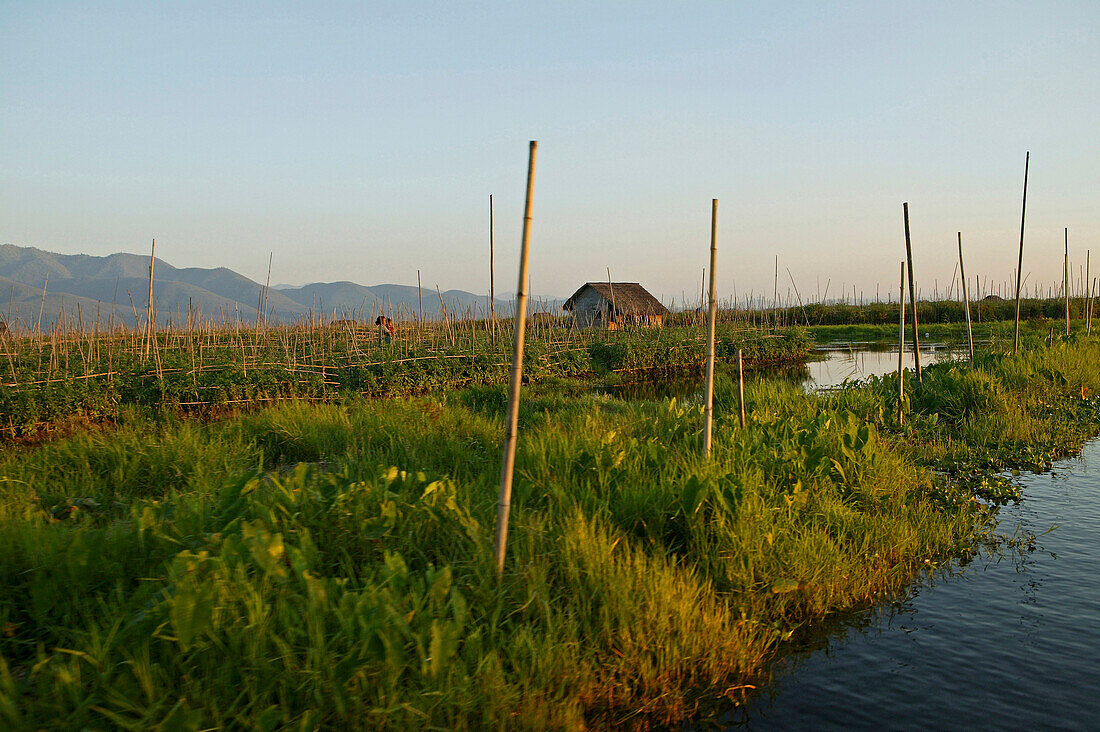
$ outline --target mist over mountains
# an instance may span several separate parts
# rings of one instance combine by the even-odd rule
[[[84,324],[122,322],[132,327],[143,322],[149,285],[147,256],[119,253],[103,256],[58,254],[31,247],[0,244],[0,297],[8,296],[0,301],[0,318],[20,330],[33,330],[41,320],[43,329],[52,325],[63,311],[67,318],[83,318]],[[449,314],[476,314],[481,318],[488,308],[488,297],[461,290],[441,290],[394,284],[367,286],[347,281],[271,287],[266,294],[267,323],[294,322],[323,313],[326,318],[373,319],[380,311],[412,318],[423,312],[425,318],[439,318],[444,303]],[[264,286],[229,269],[177,268],[157,257],[154,266],[154,305],[160,326],[169,321],[185,324],[188,311],[204,321],[256,323]],[[512,299],[497,297],[494,304],[499,315],[511,311]],[[558,299],[545,302],[547,308],[561,307]]]

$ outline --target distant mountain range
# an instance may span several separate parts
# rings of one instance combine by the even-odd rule
[[[25,331],[51,325],[63,312],[67,318],[82,318],[87,325],[98,319],[103,324],[122,321],[131,326],[144,321],[148,291],[148,256],[120,253],[104,256],[56,254],[35,248],[0,244],[0,318]],[[340,318],[371,320],[380,312],[414,318],[423,309],[424,318],[439,318],[445,303],[448,314],[473,315],[483,316],[488,305],[488,297],[460,290],[441,291],[391,284],[367,286],[345,281],[301,286],[275,285],[266,293],[267,322],[292,322],[323,314],[327,319]],[[186,322],[188,312],[205,321],[256,323],[264,286],[227,268],[177,268],[158,258],[154,266],[154,302],[158,324]],[[511,299],[495,298],[497,314],[510,312]],[[540,302],[540,308],[560,313],[561,299]]]

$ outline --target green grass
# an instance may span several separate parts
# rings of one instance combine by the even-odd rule
[[[524,391],[508,559],[503,582],[494,580],[491,549],[505,400],[497,384],[413,398],[286,404],[209,425],[141,411],[124,412],[116,426],[29,448],[7,448],[0,460],[0,702],[0,718],[15,728],[414,728],[523,729],[672,723],[719,699],[739,700],[765,673],[766,660],[793,632],[831,613],[863,606],[910,583],[922,569],[970,554],[992,529],[990,499],[1011,499],[989,471],[1049,458],[1077,446],[1100,425],[1100,343],[1077,339],[1020,355],[986,354],[976,367],[947,363],[927,369],[923,387],[910,387],[905,426],[895,419],[896,383],[885,377],[832,396],[809,395],[777,380],[750,385],[748,429],[737,427],[734,382],[718,379],[714,455],[709,463],[701,454],[701,407],[696,402],[614,400],[571,380],[549,379]]]

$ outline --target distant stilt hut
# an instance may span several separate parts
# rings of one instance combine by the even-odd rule
[[[628,326],[641,326],[660,327],[669,311],[638,283],[611,283],[605,282],[587,282],[563,304],[563,310],[573,313],[577,327],[595,327],[613,330]]]

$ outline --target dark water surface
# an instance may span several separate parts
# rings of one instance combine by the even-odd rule
[[[1058,462],[1052,472],[1022,476],[1024,501],[1000,509],[999,533],[1036,536],[1032,547],[981,555],[965,566],[956,566],[915,587],[904,601],[883,606],[848,619],[846,625],[825,630],[809,644],[811,649],[790,654],[776,663],[774,684],[724,720],[729,726],[753,729],[1083,729],[1100,730],[1100,438],[1089,443],[1079,458]]]

